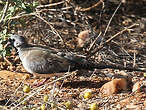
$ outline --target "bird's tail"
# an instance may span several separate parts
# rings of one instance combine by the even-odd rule
[[[107,69],[105,68],[113,69],[126,70],[133,71],[137,71],[146,72],[146,70],[144,70],[137,68],[131,67],[127,67],[116,65],[109,65],[101,63],[97,64],[99,63],[94,63],[87,60],[86,59],[85,57],[78,56],[71,53],[66,53],[64,57],[68,59],[69,61],[73,66],[72,65],[73,69],[72,67],[71,70],[80,69],[85,69],[89,70],[98,69]]]
[[[108,69],[106,68],[113,69],[124,70],[135,71],[146,72],[146,70],[145,70],[138,68],[131,67],[127,67],[116,65],[111,65],[103,64],[99,64],[95,63],[97,64],[93,63],[85,62],[81,64],[78,64],[81,66],[77,66],[80,68],[89,70],[98,69]]]

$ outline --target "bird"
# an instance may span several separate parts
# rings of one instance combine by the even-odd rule
[[[48,48],[45,47],[32,44],[29,44],[26,39],[25,37],[17,35],[11,35],[9,42],[10,42],[17,51],[20,59],[25,70],[30,73],[32,74],[44,76],[48,75],[52,73],[55,73],[59,75],[59,73],[66,72],[69,70],[72,71],[77,69],[81,69],[88,68],[88,64],[86,59],[85,59],[83,55],[79,55],[71,52],[63,52],[56,50],[58,49],[53,49],[48,47]]]
[[[60,73],[67,72],[68,70],[72,71],[81,69],[92,70],[96,68],[97,69],[103,69],[107,68],[123,70],[127,70],[142,71],[146,71],[136,68],[130,67],[126,67],[114,65],[98,64],[90,61],[86,59],[86,56],[75,54],[77,53],[69,52],[63,52],[56,49],[54,49],[47,47],[48,48],[41,46],[28,43],[25,37],[23,36],[18,35],[14,34],[15,35],[11,35],[9,41],[17,51],[20,59],[25,70],[30,73],[33,74],[41,76],[43,76],[55,74],[60,75]]]

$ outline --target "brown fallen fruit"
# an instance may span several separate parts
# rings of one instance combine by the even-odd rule
[[[112,94],[120,92],[122,90],[126,90],[127,88],[127,80],[124,78],[117,78],[119,79],[114,79],[111,81],[106,83],[102,86],[100,90],[102,94],[108,96],[108,95],[112,95]]]
[[[82,48],[87,42],[90,38],[89,34],[89,30],[84,30],[86,31],[81,31],[78,35],[77,41],[78,47]]]

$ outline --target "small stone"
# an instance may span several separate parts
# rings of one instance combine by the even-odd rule
[[[132,92],[140,92],[140,86],[141,86],[140,82],[137,82],[133,85]]]

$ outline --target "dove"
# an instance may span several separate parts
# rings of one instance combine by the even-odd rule
[[[73,71],[78,69],[82,69],[86,67],[86,69],[88,68],[87,61],[84,57],[85,56],[74,54],[76,53],[68,52],[61,52],[56,49],[54,49],[47,47],[40,46],[28,43],[25,37],[17,35],[11,35],[10,40],[9,42],[12,44],[17,51],[20,59],[25,70],[30,73],[36,76],[49,77],[53,75],[58,76],[62,75],[61,73],[69,71]]]

